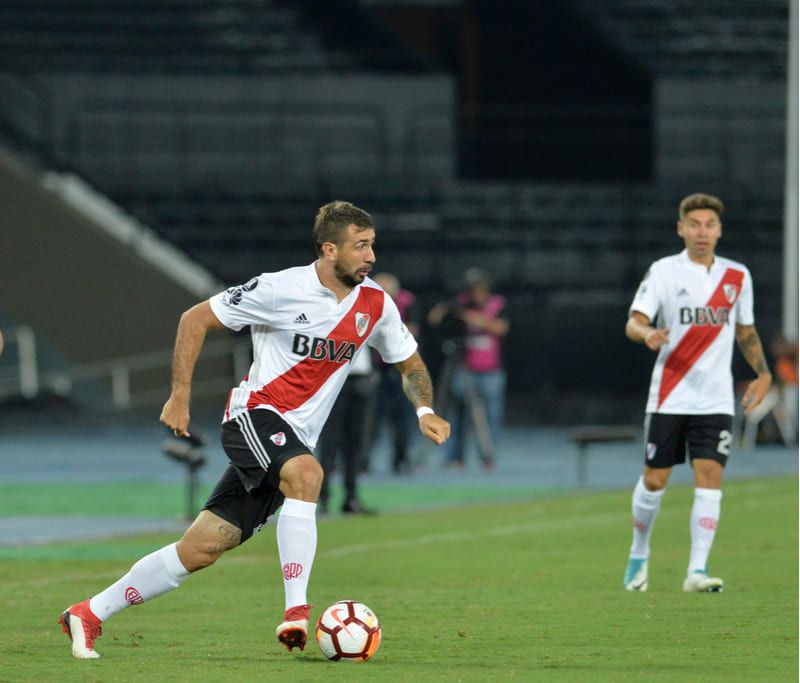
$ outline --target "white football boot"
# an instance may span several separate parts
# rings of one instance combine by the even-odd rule
[[[722,592],[725,584],[721,578],[709,577],[705,571],[694,571],[688,575],[683,584],[683,591],[688,593],[699,592]]]

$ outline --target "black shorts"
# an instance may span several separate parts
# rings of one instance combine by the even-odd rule
[[[242,543],[263,527],[267,520],[283,503],[284,497],[279,488],[280,479],[279,474],[283,464],[292,458],[302,454],[310,454],[311,450],[301,442],[292,429],[279,415],[269,410],[257,409],[240,415],[230,421],[223,423],[221,441],[230,463],[203,507],[241,529],[241,539]]]
[[[645,465],[652,468],[668,468],[685,462],[687,447],[690,459],[710,459],[725,465],[729,455],[732,438],[732,416],[725,414],[697,415],[681,415],[654,413],[648,413],[645,420]]]

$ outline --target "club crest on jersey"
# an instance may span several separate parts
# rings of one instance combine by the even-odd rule
[[[284,432],[280,432],[270,435],[269,439],[277,446],[283,446],[286,442],[286,437]]]
[[[735,284],[724,283],[723,286],[723,292],[726,299],[731,306],[735,301],[738,295],[738,289]]]
[[[652,442],[648,442],[646,446],[646,456],[647,460],[653,460],[656,454],[657,450],[657,445]]]
[[[364,336],[367,330],[369,324],[370,316],[369,314],[359,312],[355,312],[355,320],[356,332],[359,338]]]

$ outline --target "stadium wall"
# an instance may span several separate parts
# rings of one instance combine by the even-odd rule
[[[2,304],[5,315],[33,329],[40,342],[58,351],[71,364],[82,365],[171,348],[181,313],[196,303],[201,297],[149,262],[44,186],[37,177],[0,148],[0,261]],[[139,377],[140,388],[158,386],[168,389],[170,380],[168,367],[162,367],[151,377]],[[202,372],[215,375],[226,370],[230,377],[229,361],[218,359]]]

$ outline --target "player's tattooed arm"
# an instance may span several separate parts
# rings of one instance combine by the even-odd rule
[[[402,375],[403,389],[406,396],[415,408],[433,405],[433,387],[430,375],[419,353],[415,352],[410,358],[394,365]]]
[[[751,325],[742,325],[736,324],[736,335],[737,343],[744,357],[753,370],[758,374],[768,374],[769,370],[760,339],[755,327]]]
[[[427,369],[420,355],[416,352],[408,359],[395,365],[401,374],[403,381],[403,388],[406,396],[416,409],[423,408],[431,408],[433,404],[433,385]],[[419,427],[422,434],[438,445],[443,444],[450,436],[450,424],[431,410],[426,410],[419,417]]]
[[[759,336],[754,326],[736,324],[736,335],[737,343],[744,357],[753,370],[757,373],[758,377],[749,384],[742,398],[742,402],[746,415],[761,402],[770,390],[772,382],[772,376],[768,367]]]

